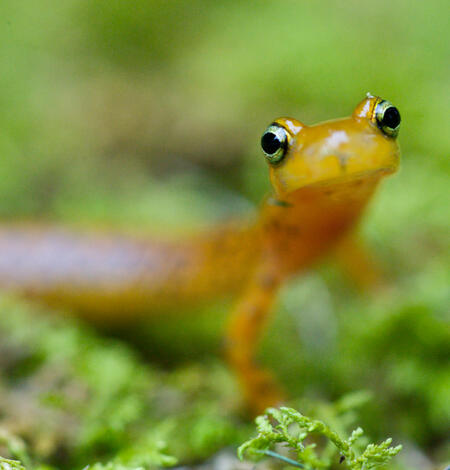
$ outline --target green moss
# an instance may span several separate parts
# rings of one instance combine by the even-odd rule
[[[1,457],[0,458],[0,470],[25,470],[25,469],[19,461],[15,460],[5,459]]]
[[[244,427],[232,410],[237,408],[236,392],[231,378],[222,365],[186,366],[169,374],[141,361],[130,349],[118,341],[105,340],[75,321],[48,315],[44,310],[9,298],[2,298],[0,305],[1,360],[0,365],[0,412],[5,429],[15,429],[20,421],[20,433],[27,443],[27,451],[33,461],[51,463],[66,467],[80,466],[93,461],[113,461],[130,466],[175,464],[174,455],[184,461],[203,458],[222,447],[240,441]],[[14,451],[14,455],[23,459],[23,455]]]
[[[387,463],[401,450],[402,446],[390,447],[392,439],[388,439],[380,444],[369,444],[363,449],[359,442],[364,431],[360,428],[355,429],[348,437],[344,438],[322,421],[312,419],[291,408],[283,407],[279,409],[269,408],[264,415],[256,418],[258,436],[244,443],[238,450],[238,454],[241,460],[246,456],[258,460],[267,455],[275,456],[271,451],[277,444],[281,444],[295,454],[297,461],[301,467],[309,470],[318,469],[330,469],[335,462],[343,463],[345,468],[352,470],[369,470],[377,468]],[[327,442],[318,450],[318,436],[324,436]]]
[[[227,446],[236,446],[251,435],[251,426],[239,416],[240,395],[229,373],[219,361],[212,361],[182,366],[168,372],[143,361],[126,345],[117,340],[107,340],[80,323],[14,299],[3,297],[0,306],[1,359],[0,364],[0,410],[4,440],[0,444],[2,455],[22,461],[28,470],[48,465],[59,468],[82,468],[88,463],[96,463],[92,468],[124,469],[145,468],[202,460]],[[392,432],[398,438],[416,433],[416,441],[425,443],[433,436],[444,432],[446,375],[440,358],[446,342],[446,333],[426,310],[400,302],[396,310],[374,307],[364,324],[348,317],[343,341],[347,351],[311,376],[303,398],[295,400],[303,416],[287,409],[271,411],[271,418],[293,420],[309,429],[305,444],[298,456],[303,462],[333,468],[342,453],[350,469],[357,469],[364,463],[374,465],[391,455],[387,445],[367,447],[367,441],[360,439],[355,443],[349,441],[350,429],[360,422],[376,439],[386,432]],[[360,392],[345,396],[334,403],[318,398],[333,383],[337,394],[355,384],[366,384],[372,381],[374,393]],[[316,438],[319,434],[332,439],[329,445]],[[423,374],[429,374],[428,387],[423,386]],[[318,443],[316,450],[309,446],[311,438]],[[301,388],[292,383],[291,395]],[[413,345],[407,338],[411,335],[417,338]],[[260,418],[259,424],[267,426],[267,419]],[[8,434],[9,428],[21,438]],[[250,442],[270,443],[265,439]]]

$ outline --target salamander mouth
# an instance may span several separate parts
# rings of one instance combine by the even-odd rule
[[[317,181],[300,187],[297,189],[316,187],[321,187],[332,186],[338,184],[343,184],[357,181],[358,180],[368,180],[379,179],[394,173],[397,171],[397,166],[387,166],[385,167],[348,174],[324,180]]]

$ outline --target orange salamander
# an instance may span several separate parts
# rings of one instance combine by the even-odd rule
[[[326,254],[334,251],[343,265],[363,285],[375,280],[370,262],[353,236],[353,230],[381,179],[397,170],[399,163],[399,149],[396,139],[400,124],[400,113],[389,101],[369,95],[357,105],[351,117],[308,126],[295,119],[277,118],[262,135],[261,144],[268,166],[274,194],[265,200],[255,220],[231,222],[181,241],[141,239],[118,235],[78,232],[59,227],[39,227],[3,226],[0,230],[0,287],[84,314],[89,319],[105,323],[126,322],[149,313],[231,293],[238,298],[229,320],[226,345],[226,355],[240,383],[247,402],[257,411],[278,402],[282,395],[268,373],[255,365],[253,358],[258,340],[280,286],[290,277],[310,267]]]

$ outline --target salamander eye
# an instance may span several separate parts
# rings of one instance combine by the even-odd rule
[[[288,139],[288,133],[284,128],[277,124],[271,124],[264,133],[261,139],[261,146],[266,158],[270,163],[274,164],[280,162],[286,154]]]
[[[389,102],[383,99],[376,107],[375,112],[375,118],[378,126],[382,131],[385,134],[391,137],[397,137],[400,127],[401,118],[398,109]]]

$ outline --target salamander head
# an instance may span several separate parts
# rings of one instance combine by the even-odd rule
[[[282,196],[307,186],[322,184],[328,185],[373,175],[383,176],[395,172],[399,164],[399,147],[396,139],[400,125],[400,113],[389,101],[369,95],[356,107],[351,117],[322,123],[312,126],[307,126],[297,120],[289,118],[277,118],[267,129],[261,139],[262,148],[270,167],[270,178],[277,195]]]

